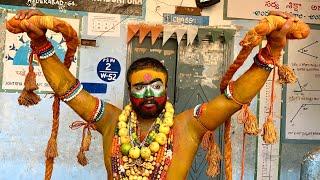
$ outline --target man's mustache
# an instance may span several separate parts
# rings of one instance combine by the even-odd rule
[[[148,100],[144,100],[140,105],[142,106],[146,104],[156,104],[157,106],[157,102],[153,99],[146,99]]]

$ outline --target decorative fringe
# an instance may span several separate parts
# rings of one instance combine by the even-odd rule
[[[245,166],[245,155],[246,139],[246,134],[244,131],[243,135],[242,148],[241,166],[241,173],[240,180],[243,180],[244,176]]]
[[[92,136],[91,134],[91,130],[96,130],[96,128],[94,124],[90,122],[76,121],[69,126],[72,130],[77,129],[83,126],[84,126],[83,128],[82,139],[80,149],[77,156],[78,161],[82,166],[86,166],[88,163],[87,156],[86,158],[85,151],[89,151],[89,148],[91,144],[91,140]]]
[[[277,135],[276,128],[272,119],[272,116],[268,116],[267,120],[266,121],[263,126],[263,131],[262,138],[263,136],[263,141],[268,144],[273,144],[277,142]]]
[[[53,115],[52,126],[51,135],[47,145],[47,148],[45,153],[46,159],[45,180],[46,179],[50,180],[52,175],[54,162],[54,158],[58,156],[57,143],[57,138],[59,126],[60,105],[60,101],[58,96],[56,94],[54,97],[54,101],[52,105]]]
[[[207,175],[212,177],[213,176],[217,176],[220,172],[220,167],[219,169],[221,158],[222,158],[221,155],[219,148],[216,143],[214,143],[210,145],[210,147],[206,156],[206,160],[208,161],[208,169],[207,167],[206,173]]]
[[[202,145],[203,149],[208,151],[206,155],[206,159],[208,163],[208,167],[206,171],[206,174],[211,177],[216,176],[220,173],[220,162],[222,158],[220,150],[218,146],[215,142],[214,137],[214,132],[210,131],[207,131],[203,137],[202,141]]]
[[[262,131],[258,128],[257,118],[251,113],[248,119],[244,125],[244,130],[246,134],[256,136]]]
[[[225,145],[224,149],[225,167],[225,174],[226,180],[232,180],[232,151],[231,134],[231,119],[227,119],[229,120],[225,121],[224,137]]]
[[[33,91],[38,89],[38,87],[36,83],[36,74],[32,71],[33,72],[29,71],[25,79],[24,86],[25,84],[25,89],[28,91]]]
[[[34,56],[36,58],[37,56],[32,54],[32,52],[29,56],[28,63],[29,61],[28,73],[25,79],[25,80],[24,84],[27,91],[33,91],[38,89],[38,87],[36,83],[36,74],[34,73],[33,60]]]
[[[33,56],[31,53],[29,56],[29,71],[25,79],[24,86],[25,86],[20,95],[18,99],[18,101],[19,105],[30,106],[37,104],[41,100],[39,96],[32,91],[39,89],[36,83],[36,75],[33,70],[34,70],[32,63]]]
[[[285,65],[283,65],[277,64],[278,70],[279,82],[280,84],[289,83],[295,83],[297,80],[297,78],[294,72],[289,66]]]
[[[32,91],[27,91],[26,88],[24,88],[21,93],[18,99],[18,101],[19,105],[30,106],[37,104],[41,100],[39,96]]]
[[[242,108],[238,116],[238,122],[244,126],[243,133],[242,151],[241,164],[241,174],[240,179],[243,180],[245,168],[245,147],[246,143],[245,142],[246,138],[246,134],[251,135],[257,136],[260,132],[260,129],[258,128],[258,124],[256,116],[251,112],[249,108],[249,104],[246,104],[242,105]]]
[[[244,133],[248,134],[249,135],[255,135],[255,136],[259,134],[260,133],[260,129],[258,128],[258,124],[256,116],[250,111],[249,106],[249,105],[247,104],[243,105],[241,110],[238,116],[238,122],[244,124]]]
[[[57,142],[55,138],[51,136],[48,142],[47,147],[45,154],[46,158],[54,158],[58,156],[57,146]]]
[[[268,144],[272,144],[276,143],[277,139],[277,135],[276,128],[273,121],[273,115],[274,111],[273,110],[274,106],[275,92],[274,93],[275,89],[275,70],[273,70],[272,79],[271,91],[269,109],[269,114],[263,126],[263,131],[262,138],[263,136],[263,141]]]
[[[92,136],[90,131],[88,131],[84,138],[83,142],[83,146],[82,144],[84,151],[89,151],[89,148],[91,144],[91,140]]]
[[[82,166],[86,166],[88,163],[88,161],[85,155],[85,154],[84,150],[80,148],[80,152],[79,150],[77,157],[79,165],[80,163]]]
[[[241,40],[239,44],[243,47],[248,47],[252,48],[256,46],[262,41],[263,37],[264,36],[259,35],[256,31],[257,30],[253,29],[249,31],[248,31],[244,38]]]
[[[54,158],[47,158],[45,162],[45,178],[43,179],[48,180],[50,180],[52,176],[53,166],[54,162]]]
[[[78,153],[77,157],[79,164],[83,165],[81,166],[86,166],[88,163],[88,161],[85,154],[85,151],[89,151],[89,149],[91,142],[91,133],[89,129],[88,122],[87,125],[86,124],[83,130],[83,135],[80,149]],[[85,133],[85,132],[87,128],[87,133]]]

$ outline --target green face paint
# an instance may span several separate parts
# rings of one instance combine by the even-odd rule
[[[142,84],[134,85],[131,89],[131,93],[134,97],[139,98],[156,97],[160,97],[164,95],[165,93],[165,88],[164,84],[160,81],[156,81],[149,84]]]

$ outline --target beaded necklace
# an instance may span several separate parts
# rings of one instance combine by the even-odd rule
[[[115,180],[121,179],[128,180],[134,179],[145,180],[151,180],[166,179],[167,170],[171,162],[173,150],[173,133],[172,129],[174,109],[171,103],[167,102],[164,110],[155,121],[149,130],[148,134],[144,140],[141,143],[139,139],[140,133],[136,113],[132,109],[131,104],[127,105],[119,116],[119,121],[116,128],[112,143],[111,159],[113,178]]]

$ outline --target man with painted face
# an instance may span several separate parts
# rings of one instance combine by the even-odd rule
[[[108,173],[108,179],[185,179],[203,136],[207,130],[214,130],[228,119],[242,107],[226,95],[219,95],[202,106],[194,109],[189,109],[174,116],[174,110],[172,104],[167,101],[167,87],[168,75],[164,66],[157,60],[150,58],[143,58],[136,61],[128,68],[127,79],[130,96],[130,103],[122,110],[108,103],[102,102],[77,86],[79,82],[60,61],[56,55],[53,53],[39,61],[46,79],[56,94],[62,98],[76,112],[85,120],[90,122],[94,121],[96,128],[103,137],[104,162]],[[264,84],[270,74],[270,67],[261,61],[255,63],[239,78],[233,83],[232,94],[233,98],[241,102],[250,102]],[[268,48],[262,49],[261,55],[266,60],[279,56],[286,43],[286,28],[290,28],[290,17],[285,28],[272,32],[268,37]],[[16,32],[14,28],[20,28],[27,32],[35,45],[40,47],[47,43],[44,36],[45,30],[35,24],[29,23],[21,27],[13,27],[7,24],[7,29],[11,32]],[[22,10],[17,13],[16,19],[27,19],[32,15],[43,15],[34,10]],[[50,53],[53,49],[45,49]],[[279,14],[286,17],[286,14]]]
[[[154,59],[150,58],[143,58],[136,61],[132,64],[128,70],[127,75],[127,80],[129,88],[130,96],[130,102],[131,100],[133,110],[142,118],[146,119],[153,118],[157,117],[162,111],[165,106],[167,99],[166,90],[166,86],[168,78],[167,71],[163,65],[158,61]],[[143,67],[143,69],[140,68]]]

